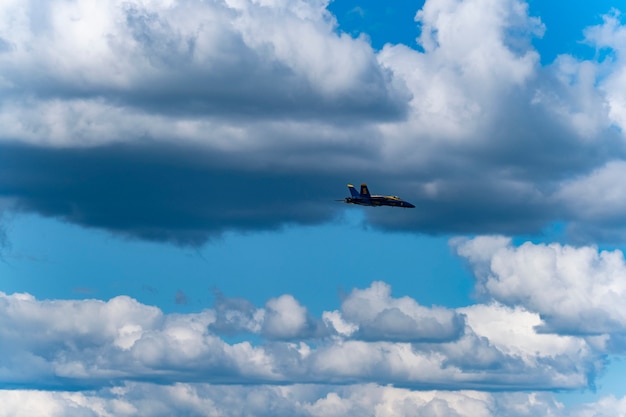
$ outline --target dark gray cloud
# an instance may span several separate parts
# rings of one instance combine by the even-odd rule
[[[112,146],[82,149],[57,149],[17,146],[3,146],[0,155],[2,168],[0,191],[2,195],[16,199],[18,209],[32,211],[86,226],[103,228],[129,236],[191,244],[202,244],[208,237],[229,229],[244,230],[256,230],[276,228],[289,223],[307,224],[328,221],[335,215],[338,205],[333,199],[342,195],[343,189],[332,176],[307,177],[304,173],[280,174],[271,171],[259,172],[233,168],[215,156],[208,160],[203,160],[202,155],[193,155],[193,151],[170,147],[161,149],[121,146]]]

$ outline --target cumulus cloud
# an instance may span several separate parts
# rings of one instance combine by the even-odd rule
[[[395,299],[391,297],[391,287],[383,282],[375,282],[368,288],[363,290],[355,289],[342,301],[341,312],[329,312],[325,314],[325,320],[334,327],[341,334],[351,337],[364,340],[384,340],[405,342],[432,341],[447,341],[456,339],[462,334],[464,327],[463,317],[452,310],[440,307],[427,308],[419,305],[413,299],[406,297]]]
[[[586,246],[576,247],[554,243],[548,244],[535,244],[528,242],[515,247],[509,238],[484,236],[472,239],[464,239],[453,242],[459,255],[466,258],[474,269],[479,292],[507,305],[518,305],[540,314],[545,322],[544,330],[577,334],[624,333],[626,324],[626,265],[622,251],[608,251]]]
[[[328,331],[321,322],[312,318],[308,313],[306,307],[302,306],[293,296],[287,294],[279,297],[271,299],[266,303],[265,316],[262,329],[262,334],[271,339],[299,339],[311,337],[320,337],[328,333]]]
[[[44,6],[21,2],[4,2],[0,8],[0,162],[5,168],[0,180],[0,194],[11,201],[11,207],[135,237],[198,245],[226,230],[275,229],[287,224],[312,224],[333,220],[340,209],[333,201],[345,194],[345,182],[369,181],[374,191],[401,195],[420,208],[390,216],[383,210],[367,213],[367,221],[381,228],[436,233],[535,232],[554,219],[587,224],[588,236],[598,236],[610,226],[593,213],[600,209],[601,203],[572,204],[572,181],[594,180],[595,171],[606,167],[611,180],[618,175],[610,161],[623,159],[623,136],[620,130],[621,54],[612,61],[581,61],[563,54],[551,65],[543,67],[531,41],[546,29],[538,17],[529,16],[527,4],[520,0],[427,1],[415,17],[421,29],[419,51],[403,45],[389,45],[375,52],[364,37],[353,38],[340,31],[324,0],[286,2],[222,1],[199,2],[119,1],[97,4],[89,0],[73,1],[57,0]],[[604,23],[585,32],[590,46],[620,51],[622,27],[616,15],[608,15]],[[613,224],[622,220],[618,205],[613,205]]]

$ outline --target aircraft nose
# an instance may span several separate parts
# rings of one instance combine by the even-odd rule
[[[416,207],[412,204],[407,202],[404,202],[403,206],[406,208],[414,208]]]

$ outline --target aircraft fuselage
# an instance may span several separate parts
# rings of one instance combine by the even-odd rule
[[[351,184],[347,184],[352,196],[344,198],[344,202],[348,204],[353,204],[365,206],[371,206],[375,207],[382,206],[386,206],[408,208],[414,208],[414,205],[395,196],[372,195],[370,194],[366,184],[361,184],[361,189],[360,194]]]

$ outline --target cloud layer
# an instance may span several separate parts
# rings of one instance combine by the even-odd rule
[[[52,417],[67,417],[144,416],[157,417],[183,414],[191,417],[228,416],[317,417],[349,417],[366,416],[391,417],[399,415],[429,417],[528,417],[540,415],[548,415],[558,417],[577,417],[615,415],[623,415],[626,411],[626,399],[607,397],[595,403],[566,407],[547,393],[532,394],[490,393],[471,391],[450,392],[444,391],[416,391],[370,385],[364,385],[340,388],[302,385],[289,387],[210,386],[203,384],[177,384],[173,386],[163,386],[141,383],[130,383],[122,387],[91,392],[0,391],[0,400],[3,404],[0,417],[25,417],[35,415],[44,415]]]
[[[607,355],[624,355],[623,299],[620,295],[625,262],[622,252],[551,244],[512,244],[511,239],[499,236],[454,239],[451,244],[475,271],[476,289],[483,302],[461,308],[425,307],[409,296],[395,297],[389,284],[374,281],[368,288],[355,288],[340,301],[339,308],[315,316],[291,294],[276,295],[260,307],[242,298],[229,298],[216,291],[215,306],[196,313],[168,314],[123,295],[107,300],[39,300],[28,294],[0,294],[0,383],[5,415],[33,412],[70,415],[161,415],[184,412],[194,416],[215,415],[229,410],[230,415],[358,415],[369,409],[370,415],[409,414],[441,416],[520,416],[533,415],[580,416],[623,408],[623,399],[609,398],[577,408],[564,408],[552,395],[521,392],[592,389],[607,364]],[[234,400],[243,396],[254,399],[244,402]]]
[[[353,38],[339,31],[325,1],[305,0],[294,2],[216,1],[203,2],[123,1],[103,3],[57,0],[47,4],[4,2],[0,9],[0,164],[0,193],[13,207],[141,238],[199,244],[226,230],[274,229],[283,225],[328,222],[341,210],[334,200],[345,195],[344,183],[368,181],[374,192],[399,194],[420,209],[388,217],[385,212],[367,212],[368,221],[378,227],[425,232],[532,232],[557,219],[570,222],[571,231],[582,238],[619,236],[614,227],[624,220],[621,199],[620,176],[623,164],[622,95],[621,25],[617,15],[607,15],[603,23],[584,32],[589,45],[617,52],[611,61],[580,61],[564,54],[544,68],[530,42],[546,30],[539,18],[528,15],[528,6],[520,0],[427,1],[415,17],[422,30],[418,41],[423,50],[387,44],[379,52],[372,49],[365,36]],[[585,189],[597,190],[605,198],[591,199]]]
[[[164,314],[159,310],[121,295],[106,302],[96,300],[70,301],[39,301],[26,294],[1,295],[2,323],[2,383],[6,386],[26,386],[58,389],[69,386],[86,388],[104,383],[120,384],[126,381],[159,381],[166,384],[179,382],[292,384],[301,383],[385,383],[415,388],[438,387],[448,389],[521,389],[582,388],[590,384],[601,364],[602,348],[583,337],[536,332],[543,322],[538,314],[521,307],[509,307],[499,304],[478,305],[456,310],[422,307],[409,297],[392,298],[390,286],[376,281],[370,288],[353,291],[342,303],[341,310],[323,313],[322,320],[309,315],[306,308],[289,294],[271,299],[260,310],[244,300],[219,298],[215,308],[192,314]],[[228,343],[221,335],[260,335],[262,343]]]

